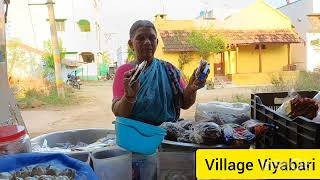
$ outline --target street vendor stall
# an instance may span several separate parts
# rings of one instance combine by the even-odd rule
[[[180,110],[190,108],[196,101],[197,91],[204,87],[210,70],[210,64],[202,58],[189,81],[185,82],[180,71],[168,62],[153,57],[158,42],[156,29],[151,22],[140,20],[133,24],[130,30],[129,46],[134,49],[138,58],[133,62],[120,67],[116,74],[113,88],[114,92],[112,110],[116,118],[114,122],[115,130],[103,129],[78,129],[48,133],[31,139],[17,107],[8,84],[5,50],[4,15],[4,1],[0,1],[0,149],[0,179],[57,179],[66,180],[70,179],[135,180],[191,180],[196,179],[195,170],[195,152],[200,149],[224,149],[275,148],[318,148],[320,143],[319,96],[318,92],[299,92],[300,96],[287,99],[282,103],[274,104],[275,98],[285,98],[287,94],[252,94],[252,104],[219,102],[215,101],[197,104],[194,119],[187,120],[180,118]],[[48,1],[47,5],[52,6],[53,1]]]

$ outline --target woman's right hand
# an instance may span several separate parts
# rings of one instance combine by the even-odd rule
[[[136,69],[137,68],[133,69],[129,71],[124,74],[124,83],[125,97],[129,100],[131,101],[132,100],[134,101],[135,100],[140,88],[140,83],[138,79],[134,84],[130,85],[130,81],[136,70]]]

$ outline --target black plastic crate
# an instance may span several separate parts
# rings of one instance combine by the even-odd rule
[[[251,95],[251,115],[252,119],[256,119],[261,121],[275,125],[278,128],[271,133],[265,135],[260,139],[256,143],[256,148],[320,148],[320,123],[314,122],[313,121],[303,117],[298,117],[294,119],[290,119],[290,118],[276,113],[276,109],[281,106],[284,101],[284,99],[288,96],[288,92],[281,92],[277,93],[259,93]],[[318,92],[316,91],[301,91],[297,93],[303,97],[313,98]]]

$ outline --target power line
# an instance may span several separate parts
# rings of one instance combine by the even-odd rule
[[[74,33],[76,30],[76,26],[75,23],[76,25],[75,21],[74,10],[74,0],[72,0],[72,11],[73,21]]]
[[[37,47],[37,42],[36,38],[35,31],[32,18],[31,10],[29,5],[30,1],[29,3],[30,0],[28,0],[28,6],[30,21],[33,33],[33,38],[35,46]]]
[[[160,12],[163,14],[167,13],[166,12],[167,2],[166,0],[160,0],[160,8],[161,10],[162,8],[162,13],[160,9]]]

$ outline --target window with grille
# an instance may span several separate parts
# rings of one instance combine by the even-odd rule
[[[90,52],[84,52],[80,53],[80,54],[82,58],[84,63],[93,63],[94,61],[94,54]]]
[[[65,30],[65,21],[60,21],[56,20],[56,29],[57,31],[61,31],[64,32]]]
[[[65,23],[66,19],[55,19],[56,29],[56,31],[64,32],[65,30]],[[46,20],[49,22],[49,19]]]

